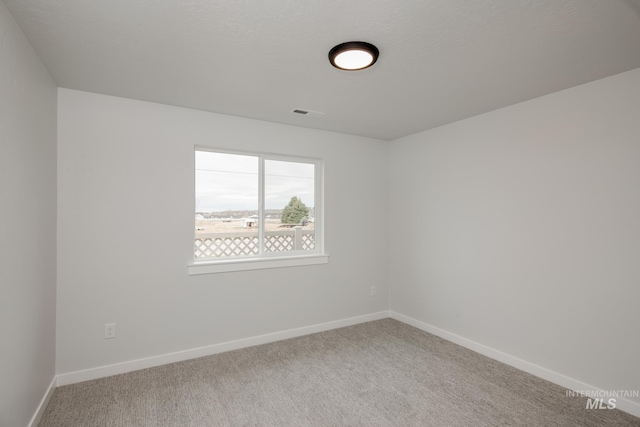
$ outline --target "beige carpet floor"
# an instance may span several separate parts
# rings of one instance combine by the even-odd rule
[[[640,426],[640,419],[615,409],[586,409],[587,398],[567,397],[565,389],[392,319],[377,321],[235,351],[57,388],[41,420],[40,427],[79,427],[152,426],[180,427],[201,426],[561,426]]]

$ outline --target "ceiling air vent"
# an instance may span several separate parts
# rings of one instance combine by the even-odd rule
[[[301,109],[295,109],[294,108],[293,113],[316,118],[322,117],[326,114],[325,113],[316,111]]]

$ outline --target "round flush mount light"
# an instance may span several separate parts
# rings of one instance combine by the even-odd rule
[[[338,69],[350,71],[362,70],[371,66],[377,61],[379,54],[379,50],[373,45],[367,42],[355,41],[340,44],[331,49],[329,53],[329,59],[332,65]]]

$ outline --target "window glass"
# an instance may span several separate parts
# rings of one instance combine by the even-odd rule
[[[275,159],[243,154],[233,154],[210,151],[195,150],[195,239],[194,258],[198,260],[245,257],[259,257],[305,251],[314,251],[320,247],[317,232],[319,226],[316,222],[316,184],[317,165],[311,162]]]
[[[265,160],[265,219],[264,248],[265,252],[286,252],[298,250],[313,250],[315,246],[315,217],[314,213],[315,205],[315,164],[284,161]]]
[[[258,229],[259,161],[257,157],[251,156],[203,151],[196,151],[196,179],[195,190],[196,216],[195,220],[196,236],[195,259],[258,255],[259,251]]]

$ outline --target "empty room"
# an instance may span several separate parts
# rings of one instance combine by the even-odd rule
[[[640,426],[640,0],[369,0],[339,1],[247,0],[0,0],[0,427],[229,426]]]

